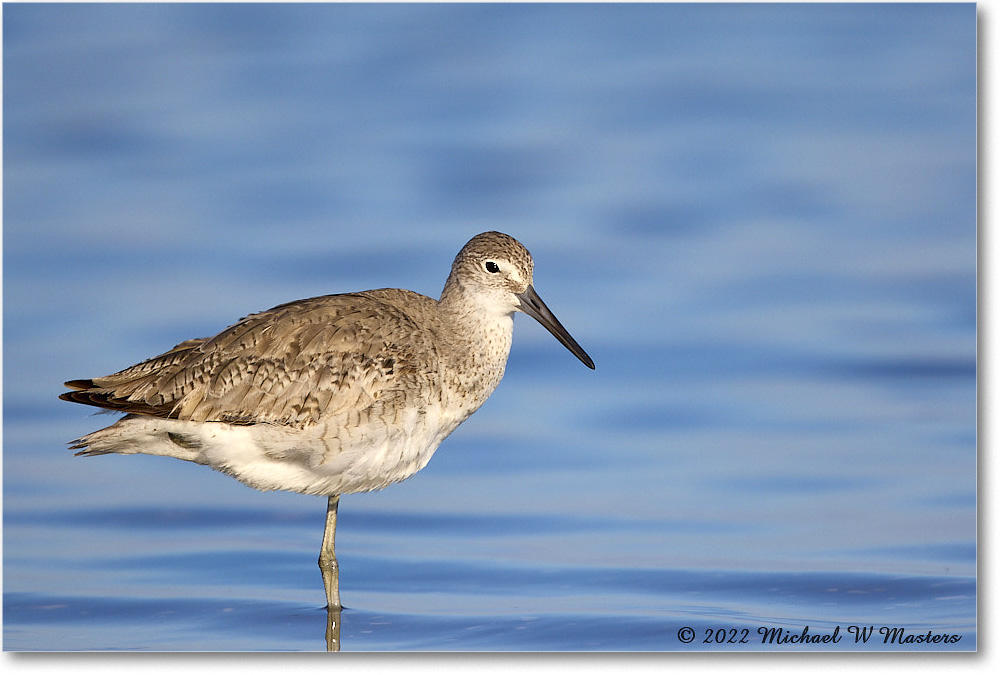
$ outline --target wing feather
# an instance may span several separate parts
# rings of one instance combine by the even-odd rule
[[[163,354],[106,377],[71,381],[66,385],[75,390],[62,394],[63,399],[126,412],[198,421],[221,421],[240,424],[269,423],[304,428],[329,418],[368,407],[391,392],[413,386],[413,378],[436,373],[436,354],[431,337],[412,319],[386,291],[318,297],[286,304],[245,318],[214,337],[185,341]],[[417,306],[431,311],[433,300],[405,291],[394,292],[423,299]]]

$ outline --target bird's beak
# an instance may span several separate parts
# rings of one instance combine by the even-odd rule
[[[582,362],[591,369],[596,369],[593,361],[562,325],[537,294],[532,285],[528,285],[524,292],[516,295],[520,302],[519,309],[535,319],[551,333]]]

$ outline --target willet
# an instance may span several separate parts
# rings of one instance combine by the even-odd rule
[[[283,490],[328,497],[327,517],[319,560],[330,610],[341,608],[334,542],[339,495],[379,489],[409,477],[425,466],[440,443],[486,401],[502,378],[511,346],[514,312],[521,311],[535,318],[591,370],[595,364],[556,318],[533,289],[533,259],[525,247],[507,234],[488,232],[473,237],[456,256],[439,301],[407,290],[383,289],[305,299],[247,316],[214,337],[184,341],[165,353],[108,376],[67,382],[61,399],[127,413],[122,420],[72,442],[79,455],[140,454],[167,456],[209,466],[259,490]]]

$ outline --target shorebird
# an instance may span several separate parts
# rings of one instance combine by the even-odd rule
[[[334,541],[339,495],[377,490],[411,476],[425,466],[441,442],[485,402],[503,377],[511,345],[514,313],[520,311],[536,319],[589,368],[595,369],[593,361],[549,310],[533,288],[533,260],[525,246],[499,231],[475,235],[457,254],[439,300],[401,289],[380,289],[299,300],[248,316],[213,337],[188,340],[159,355],[108,376],[69,381],[61,399],[126,413],[118,422],[71,442],[78,455],[139,454],[166,456],[209,466],[259,490],[283,490],[328,497],[327,515],[319,560],[330,610],[341,608]]]

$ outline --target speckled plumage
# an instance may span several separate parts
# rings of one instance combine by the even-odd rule
[[[408,477],[423,467],[444,438],[481,406],[502,379],[511,344],[514,311],[524,311],[536,318],[591,369],[594,364],[538,298],[532,287],[533,261],[522,244],[502,233],[486,232],[471,239],[456,257],[439,301],[400,289],[382,289],[295,301],[247,317],[213,337],[185,341],[165,353],[106,377],[70,381],[62,399],[127,413],[119,422],[77,440],[72,447],[85,456],[111,453],[164,455],[198,463],[229,474],[253,488],[329,496],[379,489]]]

